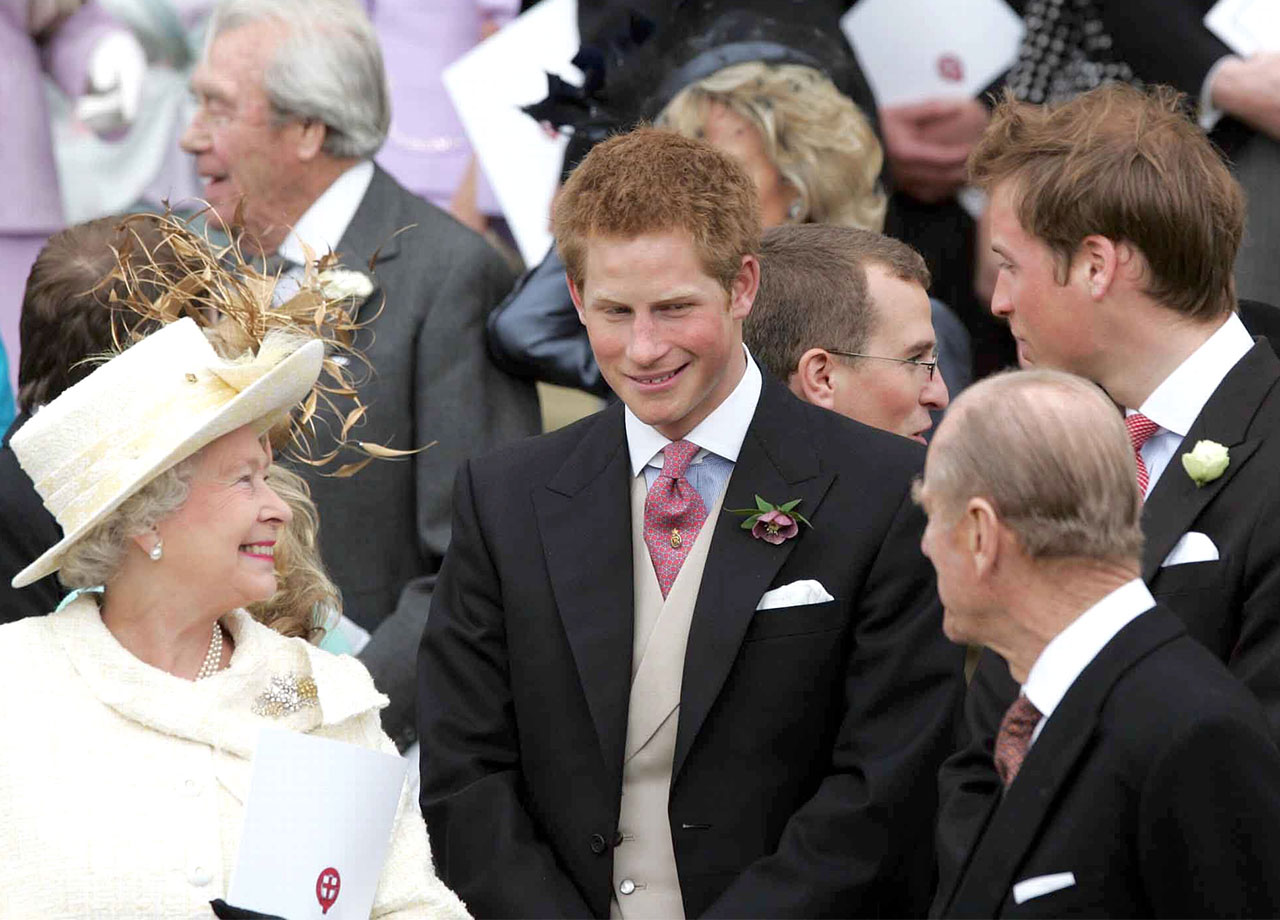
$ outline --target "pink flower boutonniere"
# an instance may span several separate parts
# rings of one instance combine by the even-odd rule
[[[801,514],[794,510],[802,500],[795,499],[776,506],[756,494],[756,507],[747,509],[730,509],[729,513],[747,516],[741,525],[742,529],[751,531],[753,537],[777,545],[796,536],[799,532],[799,523],[812,528],[811,523]]]

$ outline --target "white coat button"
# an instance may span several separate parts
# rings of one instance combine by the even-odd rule
[[[193,778],[187,778],[181,785],[181,790],[184,795],[194,797],[198,795],[200,791],[200,787],[198,781]]]
[[[212,873],[205,867],[201,865],[197,865],[192,867],[188,877],[190,883],[194,886],[202,887],[208,884],[212,881]]]
[[[623,880],[622,881],[619,886],[619,891],[624,895],[630,895],[635,891],[637,886],[634,881],[628,878]]]

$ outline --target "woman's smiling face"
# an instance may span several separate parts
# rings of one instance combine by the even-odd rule
[[[210,443],[196,457],[187,500],[180,509],[157,525],[163,544],[163,564],[186,574],[194,603],[209,609],[226,611],[269,598],[277,591],[274,554],[278,533],[291,522],[292,512],[268,484],[267,471],[271,461],[270,449],[250,426],[244,426]]]

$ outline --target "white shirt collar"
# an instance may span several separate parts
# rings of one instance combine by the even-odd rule
[[[1164,429],[1184,437],[1210,397],[1233,367],[1256,344],[1237,315],[1233,313],[1202,345],[1182,362],[1151,394],[1138,411]]]
[[[1022,688],[1023,692],[1042,714],[1041,724],[1046,722],[1081,673],[1116,634],[1136,617],[1155,606],[1155,601],[1146,585],[1141,579],[1136,578],[1111,592],[1082,614],[1047,644],[1033,665]]]
[[[374,174],[373,161],[362,160],[339,175],[302,215],[279,248],[278,255],[301,266],[306,260],[303,241],[310,247],[314,257],[318,258],[337,248],[367,191]]]
[[[762,378],[760,370],[744,344],[743,349],[746,359],[746,370],[732,393],[684,438],[703,449],[735,463],[758,402],[762,388]],[[671,441],[652,427],[639,420],[629,408],[624,409],[624,420],[633,477],[638,475]]]

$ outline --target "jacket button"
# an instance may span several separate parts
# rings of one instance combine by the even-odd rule
[[[619,890],[623,896],[633,894],[637,887],[636,883],[631,878],[627,878],[622,880],[619,886]]]
[[[599,834],[593,834],[590,838],[590,848],[593,853],[598,855],[603,853],[606,848],[606,842],[603,836]]]

